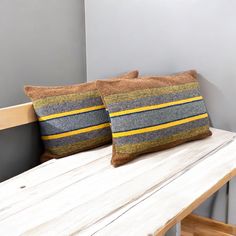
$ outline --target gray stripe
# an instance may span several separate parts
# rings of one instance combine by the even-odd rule
[[[100,109],[102,110],[90,111],[92,112],[83,113],[76,115],[58,118],[42,122],[40,122],[41,134],[44,135],[49,135],[66,132],[69,131],[79,129],[96,125],[104,123],[109,122],[109,118],[105,109]]]
[[[209,119],[207,118],[203,118],[205,119],[198,120],[188,123],[169,128],[156,131],[152,132],[144,133],[142,134],[132,135],[132,138],[129,136],[124,137],[120,138],[116,138],[114,139],[114,143],[117,145],[121,145],[138,143],[147,141],[151,141],[159,139],[166,137],[185,131],[195,128],[207,125],[209,125]]]
[[[110,127],[106,127],[106,128],[101,129],[85,133],[80,134],[67,137],[58,139],[44,141],[45,146],[46,148],[62,146],[67,144],[71,144],[76,143],[82,141],[88,140],[88,141],[95,138],[110,135],[111,137],[111,131]],[[112,136],[111,139],[112,141]]]
[[[154,96],[141,98],[134,100],[121,102],[117,103],[113,103],[109,105],[108,106],[109,112],[116,112],[118,111],[130,109],[145,106],[159,104],[161,104],[178,100],[189,98],[193,97],[200,96],[200,92],[199,89],[196,89],[192,90],[188,90],[183,92],[183,91],[179,93],[174,93],[157,96]]]
[[[103,103],[101,99],[101,97],[97,97],[93,98],[89,98],[84,100],[79,100],[57,104],[49,105],[36,109],[36,112],[39,117],[48,115],[55,114],[63,112],[71,111],[79,109],[84,108],[101,105],[103,105]]]
[[[187,117],[207,112],[203,101],[196,101],[198,102],[189,103],[177,106],[174,106],[161,109],[137,113],[132,114],[118,117],[115,117],[111,118],[112,128],[112,132],[117,132],[126,131],[143,128],[145,127],[158,125],[164,123],[173,121]]]

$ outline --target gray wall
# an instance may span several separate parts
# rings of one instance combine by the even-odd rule
[[[28,101],[23,92],[23,85],[27,84],[40,85],[55,85],[77,83],[86,81],[85,31],[84,12],[84,0],[2,0],[0,2],[0,107],[13,105]],[[0,132],[0,182],[24,171],[38,164],[42,148],[38,127],[36,123],[5,130]]]
[[[0,132],[0,182],[23,172],[39,164],[40,162],[40,156],[43,150],[41,141],[40,139],[39,126],[34,123],[25,125],[10,129],[4,130]]]
[[[28,101],[23,92],[23,85],[27,84],[40,85],[56,85],[76,83],[86,81],[85,46],[84,4],[83,0],[1,0],[0,3],[0,96],[0,107],[18,104]]]
[[[227,130],[236,131],[236,111],[235,107],[236,97],[236,4],[236,0],[122,0],[86,0],[85,4],[86,16],[87,73],[88,81],[108,76],[128,70],[136,68],[140,69],[141,74],[161,74],[172,73],[193,68],[197,69],[201,75],[200,80],[202,88],[202,92],[205,97],[213,125],[219,128],[223,128]]]

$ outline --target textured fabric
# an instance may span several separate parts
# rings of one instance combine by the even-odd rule
[[[132,160],[141,154],[166,149],[180,144],[189,141],[203,138],[211,135],[208,116],[204,102],[199,90],[199,85],[197,81],[197,73],[194,71],[188,71],[176,75],[157,77],[144,77],[137,80],[97,81],[96,85],[104,101],[110,116],[113,141],[113,149],[112,164],[116,167]]]
[[[44,143],[46,152],[43,155],[42,160],[44,161],[53,158],[58,158],[89,149],[111,142],[112,137],[110,127],[110,120],[98,91],[95,82],[81,84],[68,86],[46,87],[32,86],[25,86],[25,93],[32,99],[34,108],[39,120],[41,132],[41,136]],[[128,79],[138,77],[138,71],[133,71],[115,79]]]

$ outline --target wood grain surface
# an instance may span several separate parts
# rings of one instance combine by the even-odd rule
[[[171,226],[185,218],[188,214],[222,186],[236,174],[236,148],[235,133],[213,129],[213,136],[203,140],[191,142],[165,151],[144,155],[129,164],[116,168],[112,167],[110,163],[112,149],[110,145],[61,159],[47,162],[14,178],[0,184],[0,235],[53,235],[110,235],[114,236],[127,235],[163,235]]]
[[[0,130],[2,130],[14,127],[31,123],[37,121],[37,118],[35,113],[33,107],[32,103],[27,103],[19,105],[3,108],[0,109]]]
[[[181,226],[182,230],[181,236],[209,236],[235,236],[236,234],[236,226],[217,221],[203,217],[192,214],[188,216],[182,221],[182,222]]]

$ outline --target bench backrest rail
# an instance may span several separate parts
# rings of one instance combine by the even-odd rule
[[[37,117],[34,111],[32,103],[30,102],[31,103],[27,103],[9,107],[3,108],[0,109],[0,130],[2,130],[31,123],[37,121]]]

